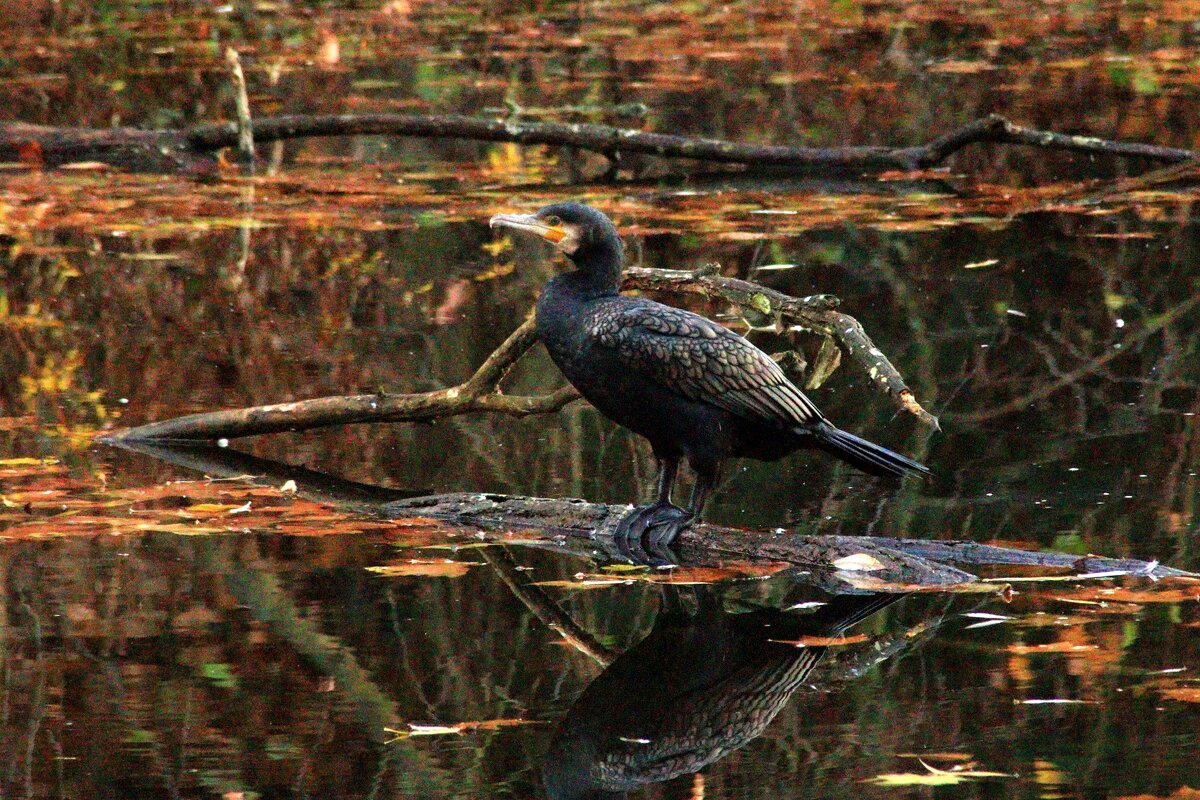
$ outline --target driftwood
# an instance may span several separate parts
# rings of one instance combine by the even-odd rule
[[[775,531],[749,531],[701,523],[682,533],[678,541],[680,565],[720,567],[739,562],[777,565],[809,573],[806,579],[827,591],[998,591],[1004,588],[1003,577],[981,582],[976,575],[952,565],[1034,568],[1072,574],[1121,574],[1155,579],[1200,577],[1152,562],[1020,550],[956,541],[932,541],[859,536],[817,536]],[[350,482],[309,470],[262,459],[227,448],[140,442],[119,445],[215,477],[240,477],[258,485],[278,487],[288,480],[295,483],[297,494],[356,513],[395,519],[424,519],[445,528],[448,540],[474,546],[481,541],[540,548],[600,560],[623,560],[610,534],[630,506],[595,504],[583,500],[535,498],[473,493],[423,495]],[[583,650],[599,660],[606,655],[592,642]],[[539,613],[553,613],[544,603]]]
[[[470,379],[456,387],[414,394],[380,394],[328,397],[190,415],[109,433],[106,438],[115,441],[158,440],[216,440],[358,423],[411,422],[478,412],[494,412],[520,416],[555,412],[579,396],[569,385],[543,396],[512,396],[499,393],[499,385],[510,367],[536,343],[533,321],[529,318],[490,355]],[[899,373],[854,318],[837,310],[838,299],[825,294],[798,299],[747,281],[717,275],[671,270],[632,268],[625,273],[624,288],[697,294],[729,303],[745,315],[768,321],[777,332],[813,331],[837,343],[848,356],[861,366],[896,405],[937,429],[937,419],[921,407]]]
[[[561,146],[599,152],[617,163],[624,153],[781,169],[800,174],[827,174],[831,172],[876,173],[893,170],[916,170],[934,167],[956,152],[974,143],[1012,144],[1170,163],[1189,161],[1200,155],[1197,151],[1030,129],[995,114],[972,122],[918,147],[857,146],[822,148],[754,145],[590,124],[491,119],[456,115],[365,114],[262,117],[252,122],[253,140],[260,143],[310,137],[373,135],[507,142],[529,145]],[[79,161],[99,161],[130,169],[172,171],[197,164],[210,153],[239,144],[239,127],[235,123],[207,124],[181,129],[142,130],[130,128],[90,129],[64,129],[17,123],[0,124],[0,160],[34,160],[53,166]]]

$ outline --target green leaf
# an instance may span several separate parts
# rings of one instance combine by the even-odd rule
[[[750,307],[764,315],[769,315],[772,310],[770,299],[765,295],[761,293],[756,293],[751,296],[749,303]]]

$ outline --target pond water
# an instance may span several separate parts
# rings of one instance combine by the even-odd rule
[[[5,165],[0,175],[0,784],[4,797],[604,797],[596,787],[646,798],[977,797],[1195,797],[1200,786],[1200,584],[1123,576],[1080,582],[1012,582],[1008,593],[910,594],[885,603],[824,593],[795,573],[682,572],[675,582],[513,537],[486,545],[470,529],[419,519],[380,519],[370,504],[417,493],[484,492],[628,503],[645,496],[654,466],[647,445],[579,403],[541,417],[461,416],[424,424],[338,428],[236,441],[231,448],[308,472],[247,460],[170,462],[98,443],[103,431],[193,412],[344,393],[423,391],[462,382],[523,318],[556,265],[544,246],[494,235],[490,214],[582,197],[614,217],[632,264],[692,270],[708,264],[792,295],[836,294],[942,423],[939,433],[899,410],[850,359],[810,395],[838,425],[930,464],[935,478],[894,487],[814,455],[735,464],[705,514],[712,523],[802,533],[969,540],[1018,548],[1142,559],[1198,571],[1200,218],[1194,180],[1112,184],[1151,165],[996,147],[967,149],[940,172],[836,179],[707,172],[702,165],[633,161],[610,183],[601,158],[534,147],[368,138],[287,143],[251,179],[226,166],[180,176]],[[499,114],[508,99],[530,118],[629,122],[627,104],[645,104],[647,128],[770,143],[915,144],[992,110],[1037,126],[1186,147],[1199,139],[1193,22],[1175,3],[1141,8],[868,4],[498,4],[482,13],[458,3],[237,4],[215,10],[131,1],[78,10],[51,3],[0,9],[2,118],[58,125],[170,125],[225,118],[232,102],[220,46],[242,48],[256,113],[400,111]],[[563,383],[547,356],[535,350],[506,379],[506,392],[541,395]],[[821,340],[753,334],[760,347],[817,355]],[[739,326],[722,304],[662,297]]]

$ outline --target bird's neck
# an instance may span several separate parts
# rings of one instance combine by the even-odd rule
[[[623,260],[619,244],[604,242],[577,253],[570,258],[576,269],[566,276],[570,288],[583,300],[615,295],[619,292]]]

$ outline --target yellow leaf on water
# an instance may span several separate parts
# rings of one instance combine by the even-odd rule
[[[959,784],[973,779],[1015,777],[1015,775],[1004,773],[969,769],[962,767],[955,767],[949,770],[944,770],[933,767],[922,760],[917,759],[927,771],[926,773],[896,773],[882,774],[862,782],[885,786],[939,786]]]
[[[18,466],[53,465],[58,463],[58,459],[50,458],[15,457],[15,458],[0,459],[0,466]]]
[[[1160,696],[1167,699],[1190,703],[1200,703],[1200,687],[1175,687],[1162,690]]]
[[[516,726],[547,724],[543,721],[515,718],[501,718],[499,719],[461,722],[448,725],[413,723],[406,723],[408,729],[385,727],[384,731],[392,735],[394,741],[414,736],[449,735],[460,735],[472,731],[492,731]]]
[[[476,563],[447,560],[411,560],[403,563],[388,565],[367,567],[366,570],[385,577],[399,577],[414,576],[455,578],[465,576]]]
[[[228,512],[238,507],[232,504],[200,503],[188,507],[182,510],[186,512],[212,514]]]
[[[577,590],[603,588],[622,585],[631,585],[635,582],[631,579],[625,580],[610,579],[612,580],[595,579],[597,580],[559,580],[541,581],[533,583],[534,586],[560,588]]]
[[[180,535],[200,535],[228,533],[228,530],[184,523],[142,523],[134,526],[136,530],[169,533]]]
[[[1007,647],[1007,652],[1020,655],[1026,655],[1044,653],[1072,653],[1097,650],[1098,645],[1088,645],[1076,644],[1069,642],[1061,641],[1049,643],[1029,645],[1021,644],[1014,644]]]

